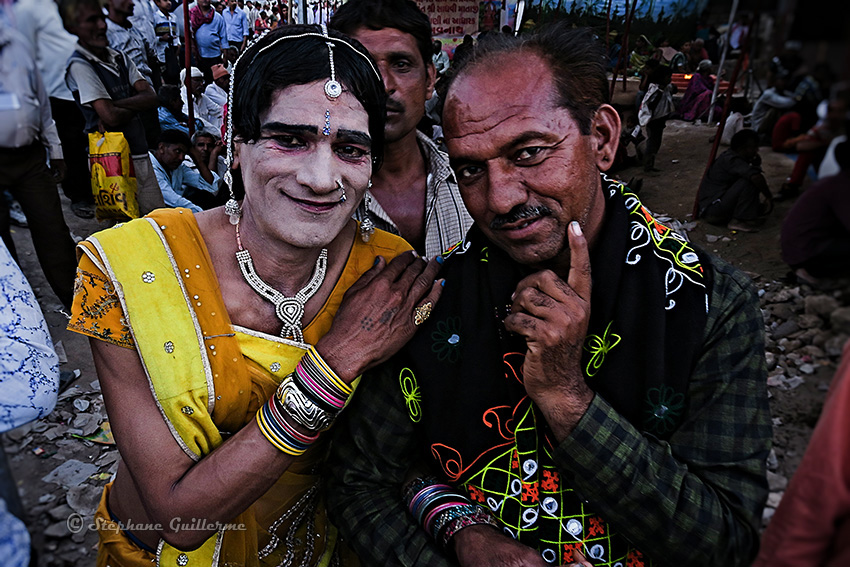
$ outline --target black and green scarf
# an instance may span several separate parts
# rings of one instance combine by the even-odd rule
[[[503,324],[518,282],[530,273],[527,267],[517,264],[473,226],[466,238],[448,254],[441,276],[447,278],[444,291],[430,318],[398,357],[398,383],[429,460],[448,482],[464,488],[472,499],[495,512],[512,536],[539,550],[546,561],[558,564],[572,561],[572,549],[580,549],[595,565],[639,564],[639,555],[563,483],[551,457],[552,441],[545,420],[524,392],[522,370],[526,347],[524,339],[506,331]],[[668,438],[685,417],[687,383],[701,348],[711,285],[699,252],[673,231],[657,222],[622,183],[601,175],[607,204],[604,224],[591,252],[593,284],[590,321],[581,363],[587,384],[641,431],[660,439]]]

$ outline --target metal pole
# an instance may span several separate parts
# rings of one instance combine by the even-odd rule
[[[189,0],[183,0],[184,32],[184,64],[186,73],[184,83],[187,90],[188,122],[188,126],[189,136],[192,137],[194,133],[194,116],[193,101],[191,87],[191,64],[192,38],[190,30],[189,7],[188,9]]]
[[[707,124],[713,123],[714,109],[718,93],[722,69],[725,63],[726,57],[729,47],[732,26],[739,2],[739,0],[733,0],[732,8],[730,14],[729,20],[725,36],[724,46],[716,76],[715,84],[713,90]],[[740,57],[744,57],[744,53],[742,53]]]

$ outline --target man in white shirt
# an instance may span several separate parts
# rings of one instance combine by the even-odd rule
[[[9,190],[20,204],[28,222],[35,250],[47,281],[66,308],[70,310],[76,267],[74,244],[64,219],[56,183],[62,180],[65,170],[61,145],[51,112],[48,97],[28,44],[20,34],[0,20],[0,135],[0,191]],[[10,233],[8,205],[4,199],[0,199],[0,235],[12,255],[16,257],[14,244]]]
[[[206,87],[205,93],[210,100],[215,104],[222,107],[227,103],[230,78],[230,74],[223,65],[219,64],[211,67],[213,82]]]
[[[192,98],[194,112],[194,116],[202,121],[205,130],[214,133],[220,132],[222,123],[222,107],[214,103],[204,92],[205,87],[203,73],[197,67],[191,67],[191,76]],[[183,103],[183,113],[188,115],[188,98],[185,85],[186,69],[180,71],[181,96]]]
[[[33,57],[40,72],[49,97],[51,111],[63,149],[67,171],[61,185],[64,193],[71,201],[71,209],[78,217],[89,219],[94,217],[94,205],[87,159],[87,139],[84,133],[85,121],[65,83],[66,62],[74,50],[76,39],[63,28],[56,3],[52,0],[19,0],[13,6],[17,29],[31,44]]]
[[[196,212],[200,212],[204,209],[187,198],[194,192],[216,196],[218,191],[219,179],[218,175],[210,169],[186,135],[176,130],[165,130],[161,135],[157,149],[149,155],[166,205],[170,207],[184,207]],[[196,168],[189,167],[183,162],[187,154],[192,158]]]

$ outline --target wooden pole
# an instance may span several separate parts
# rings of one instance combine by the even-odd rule
[[[733,0],[732,8],[730,12],[729,20],[725,36],[724,46],[717,72],[717,77],[712,94],[711,103],[708,118],[708,124],[713,123],[714,112],[714,108],[718,93],[721,75],[726,58],[730,45],[731,32],[734,19],[738,6],[740,0]],[[745,56],[743,50],[739,60]]]
[[[639,0],[634,0],[632,5],[632,9],[629,15],[626,23],[625,34],[624,46],[628,56],[628,42],[630,26],[634,17],[638,1]],[[626,83],[627,75],[625,71],[623,73],[623,92],[626,92],[627,88],[627,81]],[[628,58],[625,61],[626,68],[628,68]]]
[[[705,170],[698,188],[692,212],[693,220],[699,218],[699,189],[716,157],[729,112],[732,98],[732,94],[741,69],[744,62],[748,60],[748,56],[744,54],[737,61],[726,92],[726,96],[722,113],[716,132],[714,141]],[[718,76],[715,83],[719,83],[720,78]],[[741,52],[746,53],[746,48]],[[750,42],[748,37],[747,43]]]

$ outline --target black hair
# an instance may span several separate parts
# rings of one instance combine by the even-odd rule
[[[734,134],[730,142],[730,148],[736,151],[744,148],[747,144],[752,143],[758,144],[759,140],[759,136],[757,132],[751,129],[744,129]]]
[[[432,63],[433,48],[430,21],[428,17],[417,5],[413,0],[349,0],[337,9],[329,23],[330,27],[349,35],[353,34],[360,28],[366,28],[372,30],[378,30],[386,28],[393,28],[411,35],[415,40],[425,66]]]
[[[215,142],[219,141],[219,137],[214,133],[203,130],[196,130],[191,139],[191,141],[193,146],[197,144],[198,139],[203,138],[207,138],[211,139]]]
[[[100,14],[104,8],[98,0],[60,0],[58,6],[61,19],[62,19],[63,27],[67,30],[78,25],[77,18],[79,7],[86,6],[90,7]]]
[[[850,142],[845,141],[835,145],[834,152],[835,158],[842,171],[846,172],[850,172]]]
[[[545,27],[533,35],[512,36],[492,33],[487,42],[480,42],[471,55],[455,68],[450,69],[447,93],[456,79],[479,65],[502,56],[517,53],[536,55],[543,59],[549,67],[559,95],[559,105],[568,109],[583,135],[590,134],[592,120],[598,107],[609,102],[608,82],[605,65],[606,59],[604,44],[596,40],[591,30],[587,28],[572,29],[565,21]]]
[[[662,84],[668,79],[672,77],[672,70],[669,66],[663,65],[658,65],[649,72],[648,79],[648,83]]]
[[[179,130],[173,129],[162,130],[158,139],[158,143],[175,145],[180,144],[184,146],[187,150],[192,147],[191,141],[188,135]]]
[[[273,96],[279,91],[294,85],[301,85],[328,80],[330,76],[329,51],[325,40],[320,37],[310,36],[301,38],[281,39],[308,33],[321,34],[320,25],[286,25],[275,29],[250,46],[242,55],[234,70],[232,117],[233,123],[233,138],[248,142],[259,140],[260,133],[260,115],[270,107]],[[340,42],[333,42],[336,79],[360,102],[368,115],[369,132],[372,142],[373,169],[379,169],[383,159],[386,91],[373,59],[359,42],[334,30],[328,30],[329,37],[347,42],[357,53]],[[241,190],[241,176],[234,175],[234,191]]]
[[[180,90],[178,86],[170,84],[163,84],[160,88],[157,94],[158,102],[159,106],[166,106],[169,104],[181,99]]]

